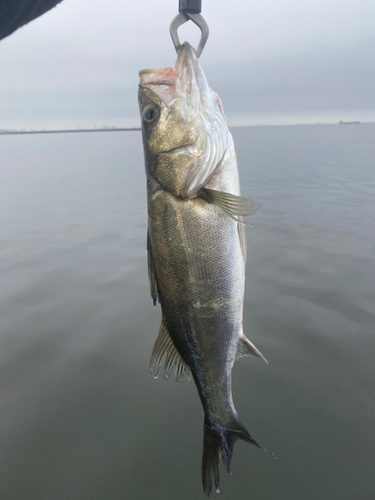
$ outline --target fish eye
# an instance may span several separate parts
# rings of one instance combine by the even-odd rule
[[[152,105],[150,105],[146,107],[143,113],[143,118],[147,123],[151,123],[155,121],[159,114],[158,109],[154,106]]]

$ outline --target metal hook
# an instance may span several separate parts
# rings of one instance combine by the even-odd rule
[[[203,17],[199,14],[195,14],[182,11],[173,19],[170,25],[170,32],[172,39],[176,51],[177,53],[181,44],[177,33],[178,27],[190,20],[200,28],[201,32],[201,38],[196,51],[197,58],[199,58],[207,41],[209,33],[209,29],[207,24]]]

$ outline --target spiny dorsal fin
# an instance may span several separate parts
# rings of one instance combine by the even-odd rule
[[[181,383],[186,372],[188,380],[191,380],[191,373],[188,367],[181,357],[173,343],[164,319],[163,317],[162,320],[157,339],[154,346],[150,362],[150,370],[154,377],[157,378],[160,367],[164,358],[165,358],[164,369],[164,379],[168,379],[175,366],[176,380]]]
[[[228,193],[205,188],[202,188],[200,192],[204,198],[211,203],[217,204],[227,215],[242,224],[247,225],[241,220],[236,217],[253,215],[261,204],[257,202],[238,196]]]
[[[147,247],[148,269],[148,275],[149,279],[150,291],[154,306],[156,305],[156,301],[159,300],[159,296],[157,286],[156,278],[156,274],[154,262],[152,252],[150,237],[148,231],[147,236]]]
[[[243,335],[239,338],[239,341],[237,353],[237,359],[238,357],[249,356],[255,356],[260,358],[267,364],[269,363],[268,362],[252,342]]]

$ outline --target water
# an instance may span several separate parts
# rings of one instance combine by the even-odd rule
[[[148,288],[145,245],[146,223],[146,195],[140,132],[109,133],[26,136],[0,136],[0,434],[1,498],[12,500],[203,499],[200,480],[203,414],[194,384],[154,380],[147,367],[158,327],[161,310],[153,308]],[[242,442],[236,444],[231,477],[221,468],[220,498],[275,500],[373,499],[375,487],[374,379],[375,325],[375,125],[233,129],[244,195],[263,203],[247,231],[249,253],[244,314],[245,332],[268,359],[268,366],[256,359],[239,359],[233,373],[234,398],[237,410],[250,433],[267,448],[268,454]]]

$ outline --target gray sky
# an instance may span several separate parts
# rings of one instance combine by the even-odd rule
[[[200,60],[212,88],[219,93],[230,125],[329,123],[345,120],[375,121],[375,0],[202,0],[202,13],[210,28],[210,36]],[[137,100],[138,73],[140,69],[174,65],[176,55],[169,34],[169,24],[178,11],[178,0],[141,0],[129,2],[125,0],[64,0],[60,5],[0,42],[0,128],[23,128],[28,129],[78,127],[111,125],[130,126],[139,124]],[[196,45],[199,38],[199,31],[191,22],[179,28],[180,39]]]

